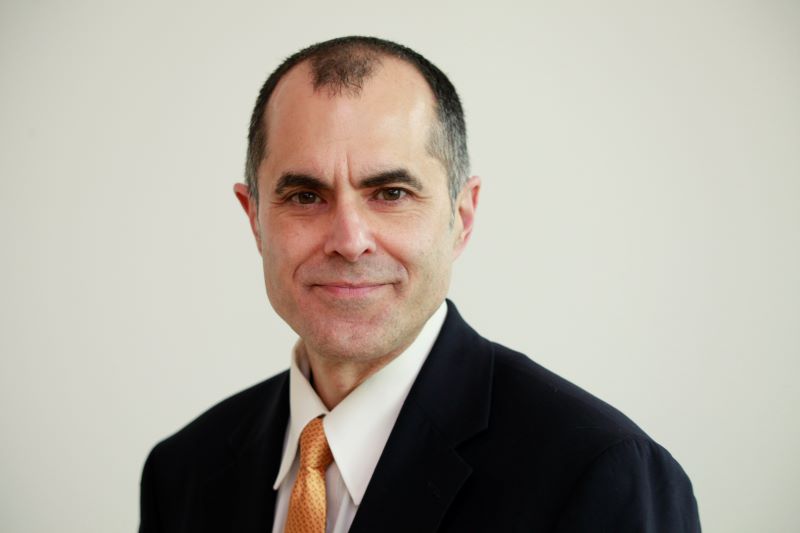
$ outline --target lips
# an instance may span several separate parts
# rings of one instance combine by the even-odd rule
[[[315,283],[311,284],[312,289],[317,289],[334,296],[346,298],[351,297],[362,297],[367,296],[385,287],[393,285],[391,283],[375,282],[358,282],[356,283],[344,281],[329,281],[331,282]]]
[[[333,281],[316,281],[309,284],[315,286],[330,286],[346,288],[362,288],[367,287],[384,285],[390,282],[375,281],[361,282],[356,282],[335,280]]]

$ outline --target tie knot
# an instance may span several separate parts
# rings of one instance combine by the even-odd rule
[[[310,468],[324,470],[330,465],[333,459],[323,428],[322,418],[315,418],[306,425],[301,434],[300,439],[300,468]]]

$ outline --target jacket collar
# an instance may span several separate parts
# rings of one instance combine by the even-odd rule
[[[489,419],[493,362],[493,347],[464,322],[453,304],[448,300],[448,313],[441,331],[407,398],[370,482],[351,528],[352,533],[378,531],[435,531],[458,492],[473,470],[457,451],[459,445],[487,428]]]

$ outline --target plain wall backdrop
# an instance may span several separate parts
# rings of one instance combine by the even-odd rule
[[[0,2],[0,497],[0,529],[4,532],[132,532],[137,527],[139,474],[149,448],[216,402],[285,368],[295,335],[274,315],[266,299],[257,251],[231,185],[242,177],[249,115],[261,83],[284,57],[313,42],[348,34],[369,34],[396,40],[422,52],[450,76],[465,104],[474,172],[484,177],[474,239],[455,267],[451,297],[476,330],[529,356],[618,407],[672,452],[693,479],[704,529],[713,532],[784,532],[796,529],[800,471],[800,103],[800,3],[795,1],[559,2],[312,1],[289,3],[259,1],[205,2],[5,1]]]

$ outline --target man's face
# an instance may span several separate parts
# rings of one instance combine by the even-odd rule
[[[309,351],[324,357],[354,361],[393,356],[405,349],[447,294],[452,264],[468,239],[478,189],[477,178],[470,181],[456,205],[454,216],[451,210],[446,173],[442,163],[428,153],[427,145],[435,114],[432,93],[423,78],[410,65],[385,57],[373,76],[366,79],[360,95],[331,95],[326,87],[314,92],[308,64],[299,64],[280,81],[270,99],[267,110],[268,152],[258,171],[259,204],[248,198],[243,186],[236,192],[249,214],[262,258],[268,298],[279,315],[300,335]]]

